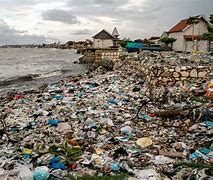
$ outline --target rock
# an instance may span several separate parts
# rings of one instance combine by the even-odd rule
[[[181,66],[181,70],[185,70],[183,71],[187,70],[187,67],[186,66]]]
[[[207,72],[199,72],[198,75],[198,77],[202,78],[206,76],[207,74]]]
[[[175,69],[175,71],[179,73],[181,70],[181,69],[178,65]]]
[[[195,77],[196,78],[198,76],[197,71],[198,70],[194,69],[190,71],[190,77]]]
[[[167,71],[164,71],[161,75],[161,77],[171,77],[172,75],[172,73]]]
[[[181,74],[183,77],[188,77],[189,76],[189,72],[185,71],[182,71]]]
[[[104,66],[102,67],[109,71],[112,71],[114,66],[114,62],[112,60],[104,59],[103,59],[101,63],[101,66]]]
[[[174,77],[179,77],[181,75],[179,73],[175,72],[173,74]]]

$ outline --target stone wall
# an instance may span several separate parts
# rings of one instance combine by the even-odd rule
[[[150,63],[146,63],[144,64],[139,66],[139,69],[143,75],[146,80],[150,83],[156,85],[172,85],[170,86],[177,84],[184,85],[187,83],[199,82],[207,78],[208,74],[213,72],[213,67],[211,66],[167,66],[151,65]]]
[[[111,49],[107,49],[103,50],[99,49],[101,50],[96,50],[95,54],[96,56],[96,61],[105,59],[112,60],[118,60],[119,58],[119,54],[118,50]]]
[[[105,59],[109,60],[113,60],[114,61],[119,60],[119,53],[118,49],[114,49],[110,48],[112,49],[87,49],[84,54],[84,56],[86,63],[89,63],[94,62],[98,63]]]

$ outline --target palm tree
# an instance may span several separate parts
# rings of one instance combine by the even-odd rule
[[[202,37],[203,40],[208,40],[209,44],[209,51],[211,47],[210,48],[211,44],[211,41],[213,41],[213,15],[211,14],[209,18],[210,22],[208,25],[208,32],[203,34]]]
[[[192,37],[193,47],[193,51],[194,49],[194,25],[199,23],[199,17],[197,16],[192,16],[194,17],[189,17],[189,20],[188,18],[187,23],[192,25]]]

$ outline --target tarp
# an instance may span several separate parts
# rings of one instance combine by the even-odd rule
[[[140,48],[144,47],[144,44],[143,43],[133,42],[128,42],[126,48],[142,49]]]

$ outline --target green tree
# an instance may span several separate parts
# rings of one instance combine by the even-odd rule
[[[164,37],[159,40],[164,43],[165,43],[168,47],[170,43],[171,45],[171,49],[173,49],[173,43],[178,39],[176,39],[172,37]]]
[[[213,23],[213,14],[210,14],[209,20],[212,25]]]
[[[142,43],[144,41],[141,39],[137,39],[133,41],[137,43]]]
[[[128,42],[133,42],[129,39],[131,38],[123,38],[123,39],[119,41],[119,45],[120,43],[121,47],[126,48],[126,46]]]
[[[125,48],[127,44],[127,41],[121,40],[120,39],[119,43],[121,47]]]
[[[203,34],[202,37],[203,40],[208,40],[209,44],[209,49],[210,47],[211,41],[213,41],[213,14],[211,14],[209,18],[210,23],[209,23],[207,28],[208,30],[208,32]]]
[[[198,24],[200,20],[198,16],[192,16],[194,17],[189,17],[189,20],[188,18],[187,23],[192,25],[192,35],[193,49],[194,51],[194,30],[195,24]]]

